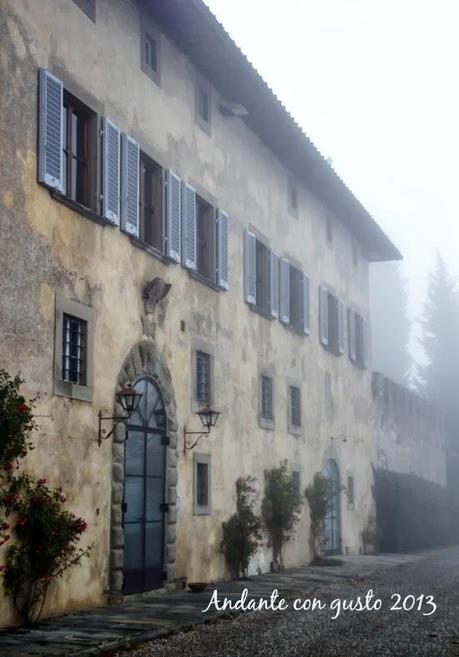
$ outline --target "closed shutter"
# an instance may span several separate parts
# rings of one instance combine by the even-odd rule
[[[196,192],[194,188],[188,184],[183,183],[182,214],[182,264],[189,269],[196,270]]]
[[[323,345],[328,346],[329,342],[328,327],[328,290],[324,287],[320,285],[319,292],[319,315],[320,337],[320,341]]]
[[[290,265],[288,259],[281,257],[280,260],[280,283],[279,287],[280,291],[280,299],[279,303],[280,309],[280,321],[286,324],[289,324],[290,318]]]
[[[345,309],[343,300],[338,298],[337,301],[337,338],[338,354],[345,354]]]
[[[167,178],[167,255],[176,262],[180,262],[181,256],[181,180],[173,171],[169,170]]]
[[[116,125],[109,118],[104,118],[103,125],[103,216],[114,224],[119,225],[120,219],[120,132]]]
[[[63,128],[63,86],[60,80],[44,69],[39,69],[39,152],[38,175],[39,181],[64,193]]]
[[[354,363],[356,360],[356,328],[355,313],[352,309],[348,309],[348,316],[349,354],[350,358]]]
[[[270,310],[271,316],[277,318],[279,314],[279,259],[277,255],[270,251]]]
[[[139,145],[131,138],[124,133],[121,138],[121,224],[123,229],[127,232],[137,237],[139,236],[139,162],[140,152]]]
[[[218,227],[218,284],[223,289],[229,289],[229,219],[228,214],[219,209],[217,215]]]
[[[310,281],[309,276],[303,273],[302,276],[302,317],[303,333],[309,336],[310,330]]]
[[[255,304],[256,302],[256,236],[248,230],[245,233],[245,299],[248,303]]]

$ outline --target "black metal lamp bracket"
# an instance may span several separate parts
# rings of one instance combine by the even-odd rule
[[[210,427],[205,431],[187,431],[184,425],[184,443],[183,454],[186,454],[186,450],[192,450],[198,444],[202,437],[210,435]],[[187,436],[191,435],[196,435],[198,436],[195,441],[191,443],[187,440]]]
[[[100,446],[103,440],[105,440],[111,437],[116,427],[120,422],[124,422],[129,419],[129,416],[102,416],[102,412],[100,410],[98,415],[99,421],[98,444]],[[106,429],[102,429],[102,421],[111,421],[114,423],[109,433],[106,433]]]

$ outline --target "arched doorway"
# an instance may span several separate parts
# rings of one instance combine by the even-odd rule
[[[331,555],[341,553],[341,534],[340,511],[340,478],[338,466],[334,459],[328,459],[325,466],[325,476],[329,478],[333,483],[334,493],[329,503],[325,519],[325,553]]]
[[[158,385],[152,378],[144,376],[136,380],[134,388],[143,395],[136,413],[132,415],[127,426],[127,434],[124,455],[124,487],[122,507],[122,523],[124,534],[123,594],[142,592],[162,587],[164,578],[164,561],[165,517],[167,506],[165,502],[166,450],[167,420],[162,396]]]

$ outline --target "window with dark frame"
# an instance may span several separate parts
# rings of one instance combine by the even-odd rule
[[[210,104],[209,91],[202,86],[198,84],[197,93],[197,113],[200,118],[204,123],[209,124],[210,122]]]
[[[71,199],[86,207],[92,207],[90,172],[91,168],[91,158],[95,158],[96,144],[94,137],[94,123],[96,119],[96,115],[82,103],[64,90],[63,115],[63,178],[65,195]]]
[[[197,479],[196,486],[196,502],[198,506],[203,507],[207,507],[209,504],[209,464],[206,462],[196,462],[196,475]]]
[[[348,501],[349,505],[354,505],[354,477],[352,476],[348,476],[347,483],[347,491]]]
[[[289,326],[299,333],[303,333],[303,315],[302,282],[302,272],[291,264],[290,265],[290,299]]]
[[[289,386],[290,402],[290,422],[292,426],[299,427],[301,426],[301,404],[300,389],[295,386]]]
[[[271,378],[262,374],[261,379],[261,418],[269,420],[273,420],[273,382]]]
[[[269,249],[264,243],[257,239],[256,242],[256,306],[265,312],[269,312],[270,304],[270,274],[269,269],[270,265],[269,260]]]
[[[209,405],[211,401],[211,381],[210,354],[198,350],[196,353],[196,400]]]
[[[157,45],[156,40],[149,32],[144,32],[144,47],[145,51],[144,53],[146,66],[150,68],[153,72],[158,73],[158,66]]]
[[[339,351],[338,338],[338,315],[337,298],[332,293],[328,292],[328,301],[327,305],[328,311],[328,350],[337,355],[338,355]]]
[[[71,315],[64,313],[63,318],[63,333],[62,338],[63,342],[62,349],[62,377],[64,381],[80,385],[86,385],[87,359],[87,322]]]
[[[147,155],[141,151],[140,156],[139,197],[139,238],[162,253],[164,249],[164,214],[163,191],[163,169]]]
[[[93,21],[95,21],[95,8],[96,0],[73,0],[76,5]]]
[[[204,278],[216,284],[216,214],[215,210],[210,203],[198,195],[196,195],[196,225],[197,247],[197,264],[196,271]]]
[[[291,474],[292,478],[292,485],[294,494],[298,502],[300,501],[301,492],[300,491],[300,472],[296,470],[293,470]]]

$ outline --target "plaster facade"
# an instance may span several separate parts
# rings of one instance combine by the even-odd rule
[[[2,275],[0,298],[0,366],[23,377],[29,397],[39,395],[37,406],[40,428],[26,466],[38,476],[65,488],[69,509],[86,518],[89,528],[82,541],[95,543],[90,558],[64,575],[50,590],[45,613],[56,614],[106,603],[109,593],[119,592],[123,542],[118,494],[113,485],[114,464],[121,460],[119,438],[97,445],[97,412],[113,413],[116,387],[144,370],[156,375],[168,408],[170,444],[168,448],[167,579],[217,580],[228,576],[220,550],[221,525],[235,510],[235,481],[239,476],[255,475],[261,485],[264,471],[286,460],[299,471],[302,491],[331,456],[337,461],[343,485],[350,474],[355,480],[355,501],[351,509],[341,492],[342,551],[359,552],[362,531],[372,510],[371,481],[371,370],[354,366],[346,353],[338,357],[324,349],[319,340],[318,285],[326,284],[341,298],[368,318],[368,263],[363,252],[353,265],[354,236],[318,201],[313,191],[297,181],[297,217],[288,212],[288,185],[293,175],[239,117],[224,117],[218,110],[219,94],[212,88],[210,135],[195,121],[195,84],[197,71],[184,54],[162,33],[160,86],[142,71],[139,52],[140,14],[134,1],[97,0],[95,23],[71,0],[2,0],[0,18],[0,135],[0,259]],[[99,114],[108,116],[162,166],[173,169],[229,214],[229,291],[218,291],[191,276],[182,266],[151,255],[116,227],[92,220],[55,199],[37,180],[37,115],[38,69],[42,67],[57,75],[72,92]],[[249,223],[268,238],[273,248],[297,261],[310,276],[310,335],[303,336],[253,311],[244,300],[243,234]],[[57,295],[89,305],[94,311],[94,350],[92,402],[54,395],[55,304]],[[183,455],[183,426],[198,428],[192,393],[192,351],[196,343],[207,344],[213,356],[213,403],[221,413],[218,426],[199,444],[199,451],[211,455],[211,514],[193,514],[193,452]],[[285,566],[303,564],[309,557],[309,523],[307,507],[304,503],[296,537],[286,548]],[[274,420],[272,429],[259,426],[259,372],[270,371],[274,387]],[[296,381],[301,389],[302,425],[299,435],[288,433],[287,394],[289,381]],[[141,292],[156,276],[171,285],[169,294],[147,313]],[[265,541],[251,569],[269,570],[273,552]],[[16,622],[7,600],[0,597],[0,623]],[[326,219],[333,221],[333,245],[326,240]]]

